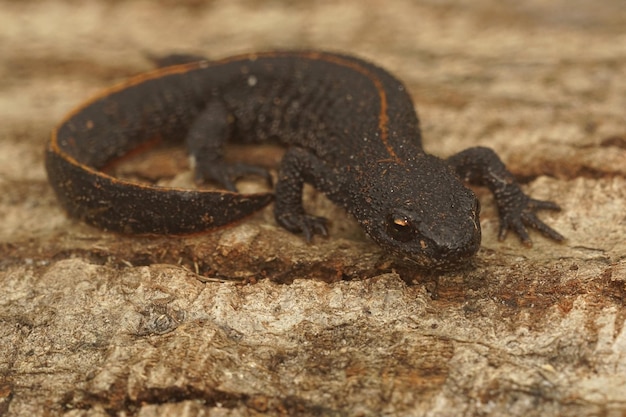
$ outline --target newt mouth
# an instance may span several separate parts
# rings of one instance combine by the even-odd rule
[[[471,263],[474,256],[478,251],[480,247],[480,243],[472,246],[462,251],[455,251],[447,252],[444,256],[436,257],[426,253],[420,254],[414,254],[408,255],[405,253],[395,253],[394,255],[406,264],[423,269],[446,271],[461,269]]]
[[[414,268],[425,270],[434,271],[447,272],[464,269],[472,265],[474,257],[470,256],[452,260],[448,259],[443,259],[441,260],[424,257],[419,259],[407,257],[400,258],[400,262],[407,266]]]

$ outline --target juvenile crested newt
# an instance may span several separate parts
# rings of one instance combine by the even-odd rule
[[[558,242],[564,237],[536,217],[537,209],[560,210],[557,204],[528,197],[493,150],[474,146],[444,160],[423,151],[418,118],[411,97],[404,84],[382,68],[355,57],[318,51],[278,51],[237,56],[216,61],[198,59],[140,75],[102,92],[71,113],[53,131],[45,154],[49,180],[65,210],[72,216],[103,229],[126,233],[155,234],[178,234],[193,233],[229,224],[258,210],[275,200],[274,213],[278,225],[309,240],[316,234],[327,235],[327,220],[304,212],[302,204],[302,185],[308,182],[353,215],[368,235],[385,250],[423,266],[448,267],[476,254],[481,242],[478,198],[463,183],[486,186],[494,194],[500,221],[500,240],[512,229],[526,245],[531,246],[527,226]],[[156,137],[186,142],[198,180],[219,183],[225,191],[158,187],[116,178],[102,171],[107,164]],[[226,163],[222,158],[224,145],[229,139],[248,143],[274,139],[288,147],[279,168],[274,193],[238,194],[234,182],[243,176],[256,175],[271,178],[267,170],[251,165]]]

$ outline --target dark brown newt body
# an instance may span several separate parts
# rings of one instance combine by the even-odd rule
[[[121,232],[175,234],[190,233],[228,224],[269,204],[272,194],[241,195],[235,192],[234,181],[243,175],[268,173],[254,166],[225,164],[221,159],[223,144],[230,139],[251,143],[274,138],[288,147],[280,168],[276,191],[275,217],[280,225],[293,232],[302,232],[308,240],[315,234],[326,234],[325,220],[305,213],[300,202],[303,182],[310,183],[355,216],[366,232],[383,248],[422,265],[447,267],[476,253],[480,245],[479,204],[473,193],[463,185],[462,180],[489,187],[495,194],[501,220],[501,237],[512,228],[526,244],[530,242],[524,225],[535,228],[557,241],[563,238],[535,217],[535,209],[559,209],[554,203],[533,200],[525,195],[494,152],[486,148],[471,148],[443,161],[422,151],[418,119],[411,99],[403,84],[383,69],[356,58],[324,52],[271,52],[237,57],[215,62],[200,61],[166,68],[137,77],[98,96],[67,117],[53,133],[46,159],[49,180],[68,213],[98,227]],[[163,188],[119,180],[100,171],[108,163],[155,137],[186,141],[199,179],[215,181],[231,191],[210,191]]]

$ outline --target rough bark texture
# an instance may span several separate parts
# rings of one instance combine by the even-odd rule
[[[0,3],[0,283],[0,415],[135,416],[197,415],[226,416],[285,415],[408,416],[508,415],[513,416],[626,416],[626,329],[626,11],[622,1],[556,0],[549,2],[362,0],[309,2],[236,0],[138,1],[4,1]],[[207,235],[183,238],[141,238],[109,234],[68,219],[59,207],[45,177],[41,155],[49,131],[64,114],[99,89],[151,67],[145,55],[184,52],[220,57],[240,52],[281,47],[331,49],[358,54],[383,65],[407,82],[421,116],[427,150],[444,156],[476,144],[494,147],[535,197],[560,202],[563,212],[541,216],[568,238],[561,246],[534,235],[535,247],[525,248],[512,236],[502,243],[496,241],[497,223],[490,197],[483,191],[483,246],[474,263],[463,270],[443,273],[406,270],[377,249],[346,214],[309,189],[307,207],[332,219],[331,237],[309,244],[277,227],[269,209],[237,225]],[[172,183],[193,186],[182,149],[177,149],[120,167],[120,175],[146,176],[173,174]],[[279,153],[265,148],[261,158],[271,165]],[[258,159],[257,148],[233,152]]]

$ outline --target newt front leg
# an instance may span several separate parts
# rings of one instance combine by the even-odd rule
[[[275,219],[279,225],[293,233],[302,233],[308,243],[316,233],[327,237],[327,219],[306,213],[302,205],[302,192],[304,183],[310,183],[316,188],[330,194],[338,188],[333,183],[334,176],[321,160],[307,150],[297,147],[292,147],[285,154],[281,162],[278,181],[276,185]]]
[[[483,147],[473,147],[450,157],[447,161],[461,178],[471,184],[488,187],[493,194],[498,210],[500,222],[499,239],[503,241],[509,229],[517,234],[524,245],[532,247],[532,242],[528,234],[527,227],[535,229],[547,237],[557,241],[563,241],[564,237],[539,219],[536,215],[536,211],[545,209],[559,211],[560,207],[554,202],[534,199],[524,194],[514,177],[507,169],[496,153],[491,149]]]

